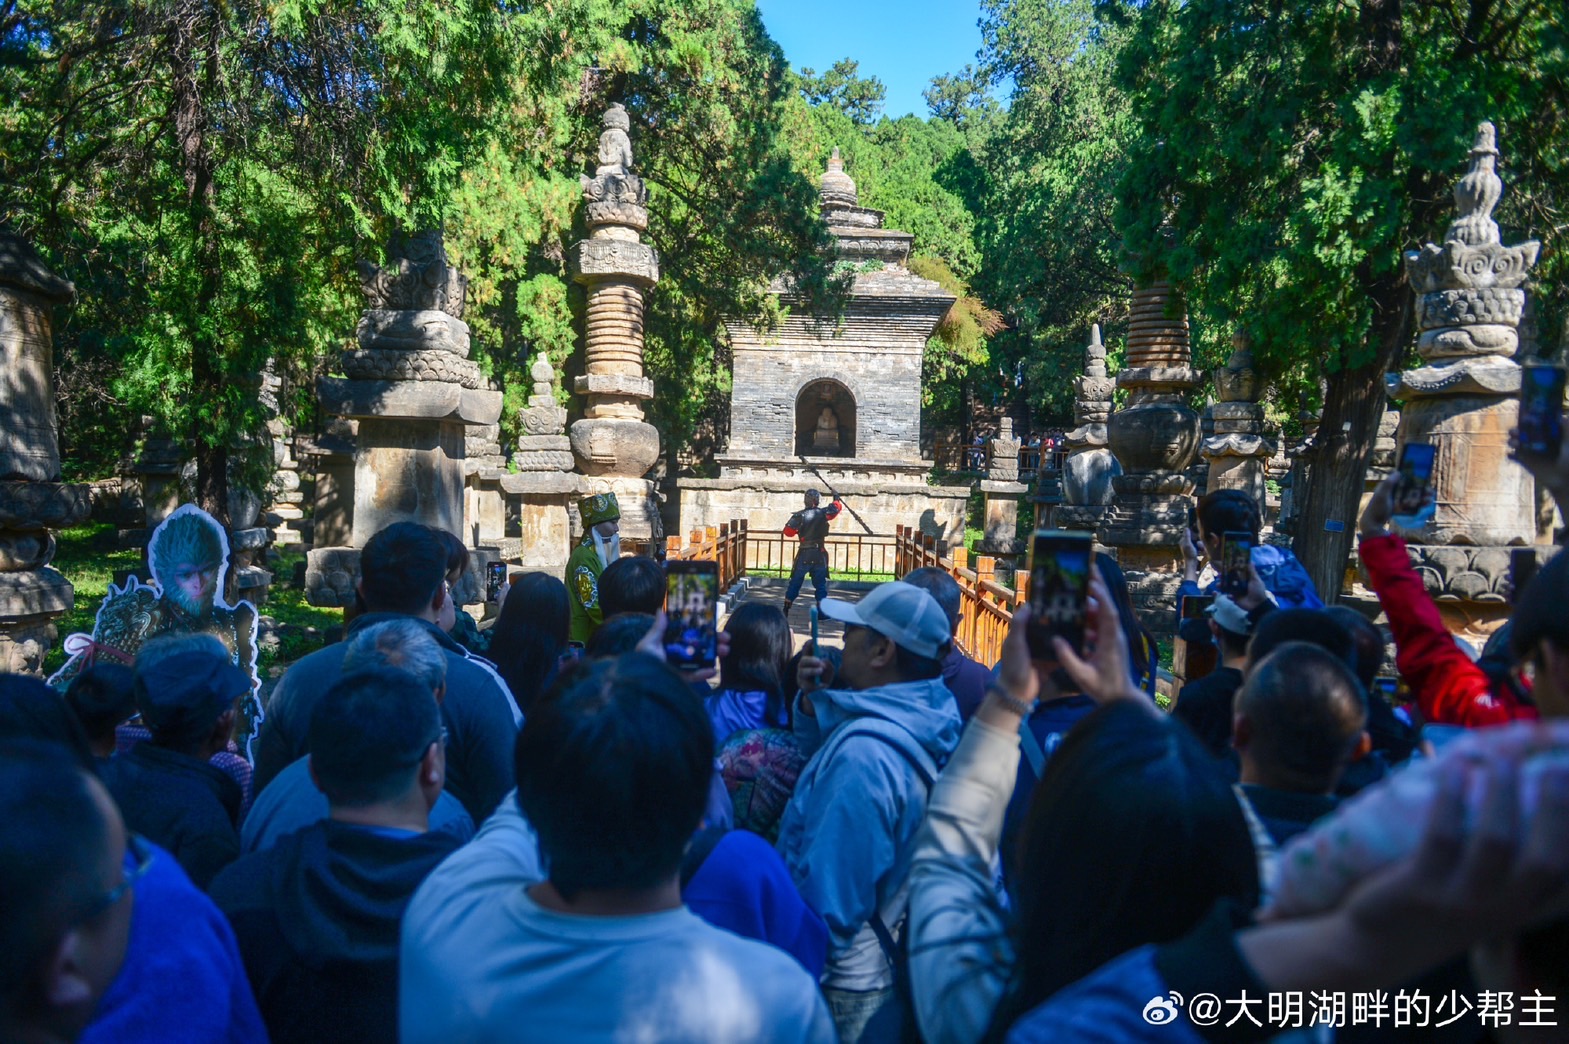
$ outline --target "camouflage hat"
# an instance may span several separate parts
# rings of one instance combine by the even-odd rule
[[[601,493],[580,500],[578,507],[584,528],[587,529],[604,522],[618,521],[620,517],[619,505],[614,493]]]

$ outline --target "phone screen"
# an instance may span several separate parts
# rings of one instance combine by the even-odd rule
[[[1558,366],[1533,364],[1523,366],[1518,426],[1519,448],[1522,453],[1556,459],[1560,452],[1562,440],[1562,413],[1566,374],[1564,368]]]
[[[1251,533],[1238,531],[1230,531],[1223,533],[1218,591],[1233,598],[1245,595],[1249,584],[1249,567],[1255,539]]]
[[[1087,597],[1092,557],[1092,539],[1091,534],[1057,530],[1035,532],[1032,544],[1030,594],[1031,620],[1027,635],[1032,658],[1042,660],[1056,660],[1056,655],[1051,643],[1052,638],[1062,636],[1077,652],[1083,649]]]
[[[712,666],[717,658],[717,613],[718,585],[717,562],[667,561],[666,626],[664,644],[667,662],[676,667],[697,668]]]
[[[1430,488],[1435,464],[1437,447],[1429,443],[1409,442],[1403,445],[1397,467],[1398,479],[1393,492],[1393,515],[1396,522],[1406,528],[1418,528],[1433,518],[1434,506],[1428,502],[1427,492]]]
[[[505,581],[507,565],[503,562],[492,562],[487,564],[486,571],[486,601],[493,603],[498,600],[500,590]]]

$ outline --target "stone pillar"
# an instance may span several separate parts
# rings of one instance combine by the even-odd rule
[[[507,546],[505,505],[499,481],[507,463],[500,444],[500,423],[470,427],[466,436],[464,524],[459,536],[472,547],[496,548],[502,560],[514,559],[516,548]]]
[[[359,348],[343,352],[339,363],[347,377],[322,377],[317,388],[325,413],[358,420],[354,470],[354,505],[348,547],[325,547],[319,542],[308,558],[307,597],[314,605],[352,605],[358,552],[374,534],[394,522],[412,521],[460,533],[463,524],[465,425],[495,423],[501,411],[502,393],[485,389],[479,369],[469,358],[469,330],[461,318],[467,279],[448,263],[439,233],[427,232],[392,247],[394,262],[384,267],[361,263],[362,286],[368,306],[358,326]]]
[[[274,472],[264,491],[263,524],[270,529],[272,545],[291,546],[303,543],[304,500],[298,462],[294,455],[294,441],[292,427],[282,418],[280,405],[284,395],[283,380],[277,373],[273,360],[269,360],[263,372],[263,400],[271,407],[272,415],[266,424],[272,447]]]
[[[145,549],[152,533],[183,501],[183,480],[185,468],[184,449],[180,443],[158,432],[153,417],[143,417],[141,449],[131,465],[130,470],[139,493],[141,525],[120,530],[117,535],[121,548]]]
[[[1404,402],[1399,424],[1398,442],[1427,441],[1438,446],[1433,481],[1437,507],[1433,521],[1421,529],[1404,532],[1413,558],[1452,629],[1479,643],[1500,626],[1508,611],[1503,586],[1508,574],[1508,547],[1533,544],[1537,536],[1535,487],[1529,474],[1509,459],[1508,436],[1516,423],[1521,368],[1513,359],[1526,295],[1523,287],[1541,246],[1534,241],[1504,247],[1492,212],[1504,188],[1496,172],[1496,129],[1486,121],[1478,126],[1467,173],[1454,188],[1457,215],[1440,246],[1432,243],[1405,255],[1408,276],[1417,295],[1418,353],[1426,365],[1399,375],[1391,395]]]
[[[1027,487],[1018,481],[1021,442],[1014,434],[1012,417],[1003,416],[998,434],[992,441],[990,463],[986,479],[980,484],[984,499],[984,536],[978,549],[988,555],[1012,556],[1024,551],[1017,537],[1018,504]]]
[[[1199,446],[1200,430],[1198,414],[1185,403],[1183,396],[1200,382],[1193,368],[1183,299],[1169,284],[1158,283],[1135,290],[1129,329],[1128,366],[1117,376],[1116,385],[1129,391],[1129,406],[1110,415],[1107,427],[1110,448],[1125,472],[1113,480],[1115,496],[1097,534],[1101,543],[1118,549],[1118,561],[1129,580],[1135,605],[1152,631],[1169,634],[1175,630],[1175,592],[1180,580],[1180,561],[1177,546],[1186,525],[1193,483],[1184,473]]]
[[[1113,496],[1113,480],[1122,474],[1122,467],[1108,447],[1107,423],[1112,410],[1115,382],[1108,374],[1105,349],[1099,324],[1093,324],[1090,343],[1085,349],[1085,373],[1074,380],[1076,427],[1065,436],[1069,452],[1065,460],[1062,477],[1062,505],[1056,510],[1055,525],[1060,528],[1092,532],[1098,527]]]
[[[353,504],[354,455],[357,432],[357,422],[344,418],[327,418],[322,433],[316,437],[297,440],[296,452],[312,461],[311,519],[304,530],[309,544],[326,547],[348,546],[351,537]]]
[[[56,550],[52,530],[81,523],[91,511],[90,486],[62,484],[54,398],[52,354],[53,310],[74,300],[75,286],[51,272],[25,240],[0,232],[0,433],[0,573],[0,672],[41,675],[44,659],[57,636],[55,619],[74,608],[74,591],[69,581],[49,564]]]
[[[1209,463],[1205,490],[1235,489],[1247,493],[1259,506],[1262,514],[1266,500],[1266,462],[1276,451],[1276,443],[1265,434],[1263,406],[1259,403],[1263,390],[1263,383],[1256,371],[1247,334],[1239,333],[1233,339],[1233,353],[1225,366],[1215,373],[1218,401],[1208,409],[1213,419],[1213,433],[1202,442],[1201,454]]]
[[[555,394],[556,372],[542,352],[529,368],[532,382],[531,394],[519,415],[521,434],[513,457],[514,473],[502,475],[500,481],[510,506],[515,506],[520,536],[519,563],[528,570],[563,576],[572,545],[572,527],[569,506],[578,496],[583,479],[572,472],[574,462],[570,441],[565,434],[567,411],[558,405]]]
[[[589,238],[574,245],[569,256],[574,279],[586,287],[585,373],[575,380],[575,391],[587,399],[583,418],[571,426],[570,445],[580,471],[587,477],[586,492],[616,492],[622,511],[620,527],[624,538],[662,543],[663,532],[653,483],[644,477],[659,457],[659,432],[644,421],[642,403],[653,397],[653,383],[643,375],[643,295],[659,278],[658,251],[639,240],[648,223],[646,186],[634,172],[628,114],[618,102],[604,112],[595,176],[581,178]]]

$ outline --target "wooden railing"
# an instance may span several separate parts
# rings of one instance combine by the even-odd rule
[[[950,557],[942,557],[933,537],[912,527],[899,526],[895,537],[896,549],[895,576],[902,578],[918,568],[931,567],[942,569],[957,581],[961,592],[961,618],[955,640],[965,654],[988,667],[998,662],[1015,607],[1028,598],[1028,575],[1018,573],[1019,589],[1015,591],[995,582],[996,559],[980,555],[972,561],[969,554],[962,546],[953,550]]]
[[[736,578],[745,575],[749,540],[748,528],[746,520],[734,520],[716,527],[700,527],[692,529],[684,547],[680,536],[666,537],[666,560],[713,561],[718,564],[719,587],[721,591],[727,590]]]
[[[830,577],[841,580],[886,580],[896,577],[896,538],[891,535],[847,534],[830,534],[825,541]],[[783,531],[751,531],[747,545],[746,570],[753,574],[775,573],[788,576],[799,546],[798,538],[784,535]]]

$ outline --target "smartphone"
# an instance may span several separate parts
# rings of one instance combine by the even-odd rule
[[[717,657],[718,562],[709,561],[668,560],[665,564],[667,583],[664,645],[667,662],[680,669],[698,669],[713,666]]]
[[[1398,702],[1398,678],[1382,676],[1373,678],[1373,691],[1381,695],[1385,700],[1392,704]]]
[[[1529,364],[1523,366],[1518,423],[1519,453],[1556,460],[1560,453],[1562,441],[1562,414],[1566,377],[1565,368],[1555,365]]]
[[[812,645],[812,655],[816,656],[819,648],[819,619],[820,615],[817,607],[814,605],[809,609],[810,631],[810,637]]]
[[[1426,495],[1431,485],[1436,457],[1437,446],[1429,443],[1409,442],[1402,447],[1397,467],[1398,479],[1393,491],[1393,521],[1404,529],[1421,528],[1433,519],[1434,505]]]
[[[1092,558],[1092,534],[1065,530],[1038,530],[1033,536],[1030,555],[1031,564],[1029,601],[1031,614],[1027,637],[1032,659],[1054,661],[1057,657],[1052,645],[1052,638],[1062,637],[1077,651],[1083,651],[1088,588]]]
[[[1190,505],[1187,511],[1187,526],[1189,538],[1194,548],[1202,554],[1202,545],[1199,537],[1196,507]]]
[[[1218,584],[1217,588],[1219,592],[1233,598],[1241,597],[1248,589],[1251,552],[1256,542],[1252,533],[1239,531],[1228,531],[1223,534]]]
[[[1511,604],[1515,604],[1537,571],[1539,562],[1535,547],[1521,547],[1510,549],[1510,583],[1511,591],[1510,598]]]
[[[498,601],[500,591],[506,579],[506,563],[498,561],[487,563],[486,569],[486,602],[493,603]]]

